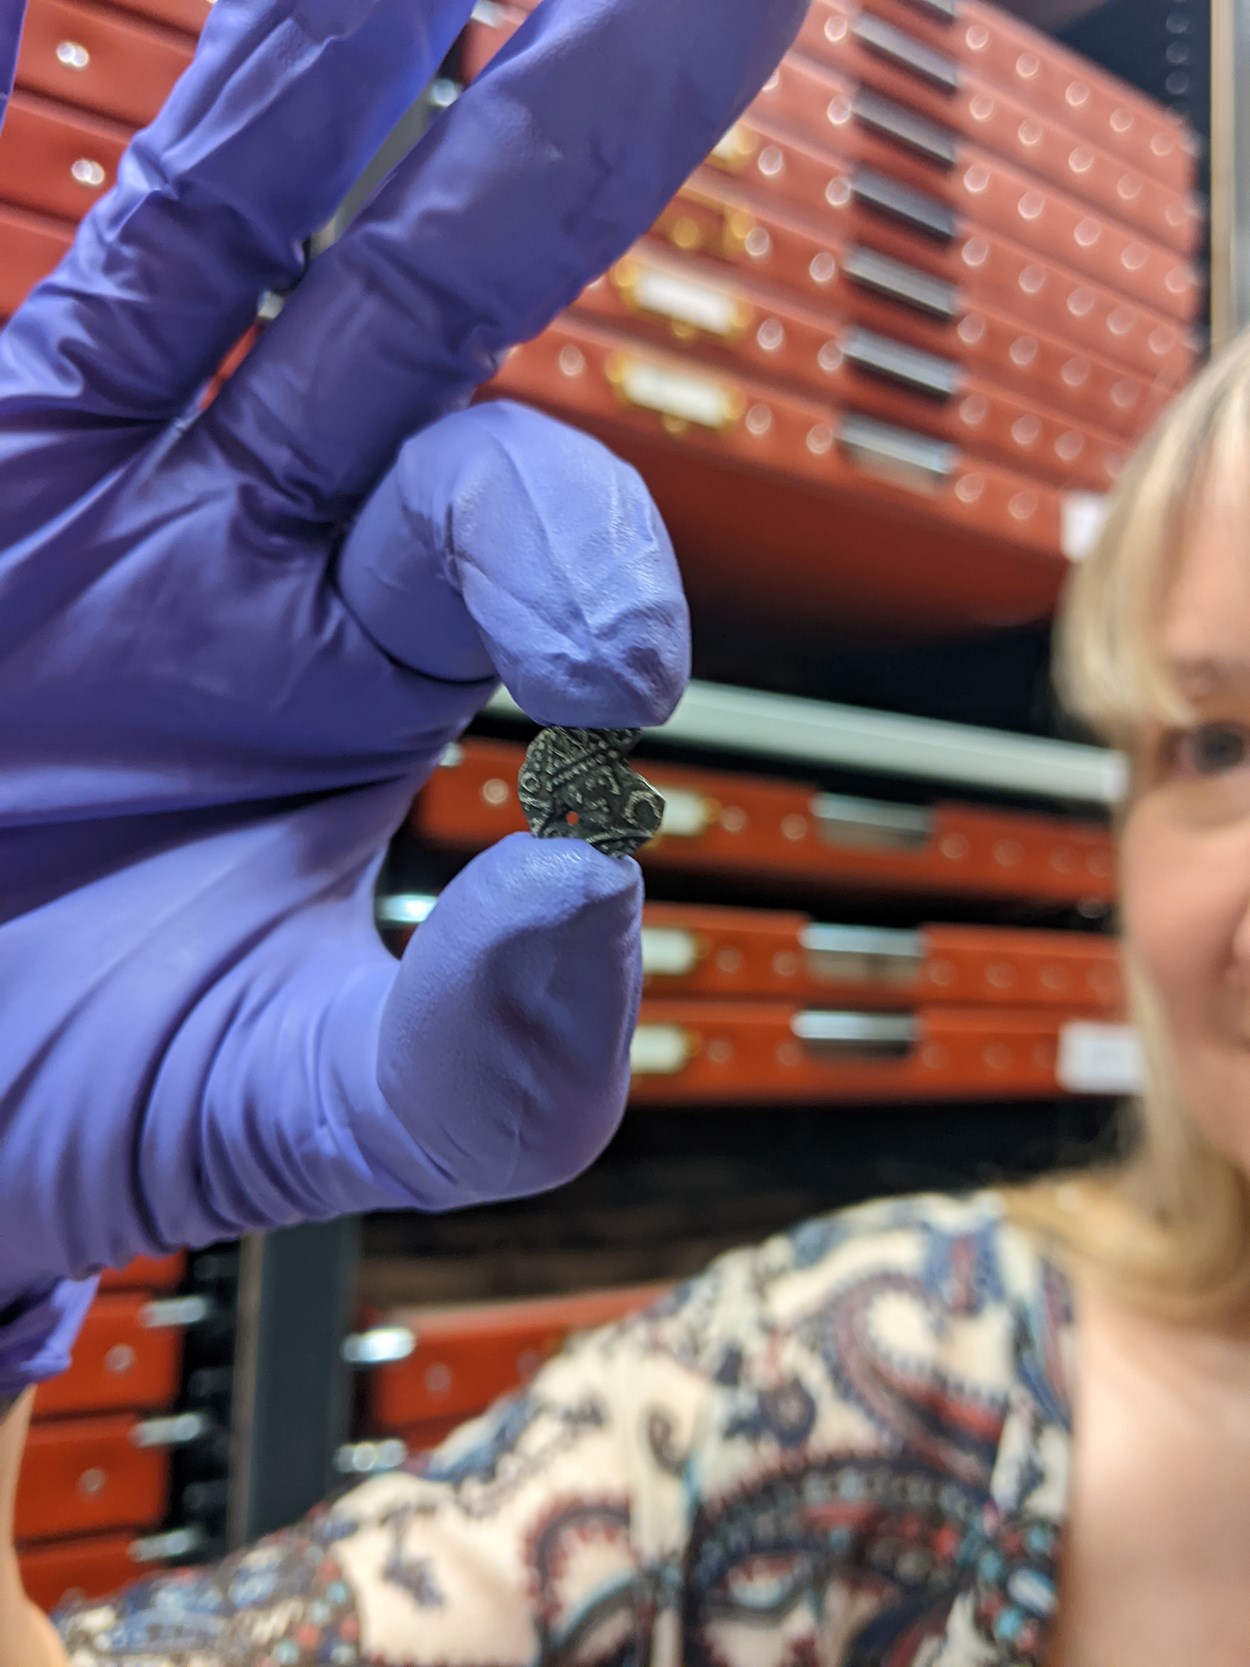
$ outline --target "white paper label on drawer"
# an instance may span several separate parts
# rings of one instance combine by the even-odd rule
[[[741,131],[736,125],[725,132],[712,150],[711,155],[714,160],[723,163],[731,164],[737,161],[741,153],[742,139]]]
[[[694,933],[678,928],[644,926],[642,930],[642,962],[644,974],[659,977],[679,977],[687,975],[697,966],[699,959],[699,945]]]
[[[688,790],[665,788],[664,793],[664,806],[662,815],[661,832],[666,837],[691,838],[698,837],[708,828],[715,814],[714,806],[703,796]]]
[[[631,290],[633,301],[641,309],[722,337],[729,337],[738,326],[739,309],[732,296],[714,287],[656,267],[639,266]]]
[[[638,406],[714,429],[724,428],[735,418],[738,398],[729,386],[721,382],[639,360],[626,360],[620,367],[619,388],[624,397]]]
[[[1070,561],[1080,561],[1090,554],[1100,535],[1107,516],[1108,500],[1105,495],[1077,492],[1063,494],[1061,502],[1061,543],[1063,552]]]
[[[1126,1025],[1080,1022],[1064,1025],[1061,1030],[1056,1073],[1059,1086],[1068,1092],[1092,1094],[1127,1095],[1139,1092],[1142,1085],[1143,1071],[1140,1041],[1134,1029]]]
[[[642,1024],[636,1032],[631,1047],[631,1069],[634,1075],[675,1075],[683,1069],[690,1055],[690,1043],[685,1031],[676,1026]]]

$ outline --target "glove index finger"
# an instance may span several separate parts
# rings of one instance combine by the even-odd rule
[[[34,291],[9,326],[14,350],[0,356],[0,401],[20,396],[25,420],[41,406],[73,418],[164,421],[179,415],[251,322],[263,291],[287,289],[303,269],[303,242],[330,218],[391,129],[426,85],[471,11],[471,0],[250,0],[224,0],[209,14],[195,56],[155,120],[135,137],[120,163],[116,187],[85,217],[72,247],[54,274]],[[16,48],[15,0],[0,0],[0,87],[10,47]]]
[[[252,458],[257,493],[277,496],[276,512],[340,522],[349,518],[409,435],[465,400],[494,370],[507,348],[536,334],[648,227],[765,81],[799,29],[805,0],[544,0],[488,68],[438,120],[338,243],[321,258],[206,417],[225,450]]]
[[[0,127],[2,127],[4,115],[13,86],[21,37],[25,6],[25,0],[0,0]]]
[[[539,724],[592,728],[647,728],[666,721],[686,687],[691,657],[689,617],[677,563],[659,514],[639,475],[591,437],[525,407],[500,400],[451,414],[412,437],[363,510],[339,553],[335,581],[346,604],[369,635],[399,663],[437,678],[462,681],[498,676],[521,707]]]

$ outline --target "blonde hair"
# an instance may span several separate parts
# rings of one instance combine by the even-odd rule
[[[1142,1092],[1123,1112],[1119,1156],[1105,1164],[1005,1190],[1009,1216],[1043,1236],[1053,1251],[1140,1308],[1180,1321],[1217,1322],[1250,1309],[1250,1180],[1210,1144],[1185,1109],[1173,1069],[1163,1017],[1149,982],[1126,948],[1130,1013],[1141,1037],[1145,1066]],[[1144,721],[1186,722],[1185,703],[1168,674],[1161,654],[1160,615],[1196,510],[1213,495],[1241,494],[1250,456],[1250,337],[1247,331],[1214,358],[1163,416],[1142,445],[1115,491],[1097,548],[1071,579],[1061,612],[1056,648],[1056,677],[1061,698],[1070,712],[1109,744],[1129,751]]]

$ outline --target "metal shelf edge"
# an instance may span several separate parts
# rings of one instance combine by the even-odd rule
[[[673,717],[657,734],[668,740],[770,758],[1040,797],[1112,806],[1123,796],[1127,778],[1126,762],[1120,754],[1101,748],[872,711],[721,685],[692,682]],[[501,690],[486,707],[491,716],[524,720],[526,714]]]

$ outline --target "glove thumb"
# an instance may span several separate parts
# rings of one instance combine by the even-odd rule
[[[541,841],[520,833],[487,850],[457,876],[409,944],[383,1013],[378,1042],[378,1086],[395,1119],[396,1150],[383,1153],[371,1142],[370,1158],[402,1169],[407,1140],[415,1142],[427,1167],[418,1192],[428,1192],[431,1168],[445,1176],[454,1196],[447,1204],[523,1196],[561,1185],[597,1158],[620,1124],[628,1093],[630,1044],[637,1019],[641,988],[641,873],[633,860],[610,858],[575,840]]]

